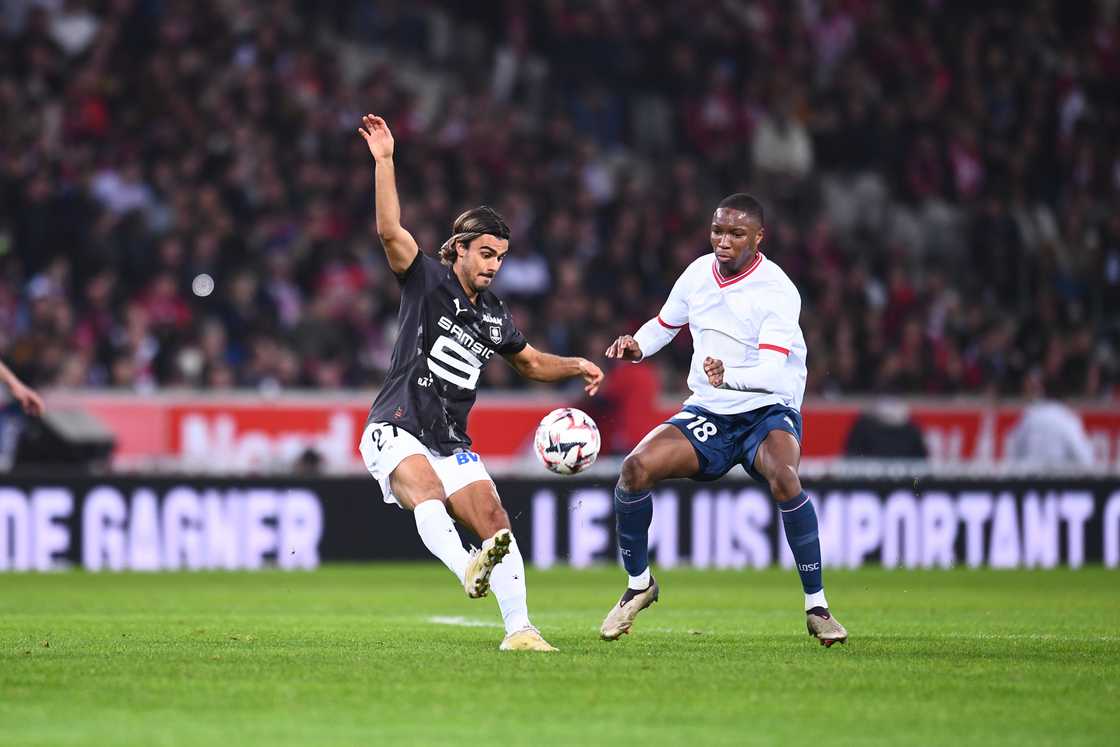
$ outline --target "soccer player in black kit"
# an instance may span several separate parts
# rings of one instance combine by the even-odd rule
[[[483,597],[492,587],[500,607],[506,632],[500,650],[555,651],[528,619],[524,563],[495,487],[466,432],[467,417],[474,402],[481,369],[496,353],[506,359],[520,374],[532,380],[549,382],[582,376],[587,393],[594,396],[603,378],[602,370],[585,358],[553,356],[533,349],[517,329],[506,306],[488,289],[509,249],[509,228],[494,210],[484,206],[469,210],[455,220],[450,238],[441,246],[439,261],[421,251],[412,235],[401,226],[393,160],[394,140],[383,118],[367,114],[359,131],[375,160],[375,201],[377,229],[390,266],[401,285],[399,332],[386,382],[374,402],[359,447],[367,469],[379,482],[385,501],[413,511],[418,531],[426,547],[458,577],[469,597]],[[483,539],[482,549],[467,553],[454,527],[453,518]]]

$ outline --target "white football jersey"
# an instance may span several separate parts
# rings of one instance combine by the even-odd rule
[[[759,252],[753,261],[735,277],[722,278],[714,254],[707,254],[691,263],[677,280],[657,319],[667,329],[678,329],[688,324],[692,336],[694,349],[687,383],[693,394],[684,404],[698,406],[718,414],[736,414],[775,404],[780,404],[799,410],[803,399],[807,374],[805,341],[799,325],[801,301],[797,288],[780,267]],[[759,349],[778,351],[786,356],[785,370],[792,384],[786,394],[732,390],[712,387],[703,369],[704,358],[708,356],[722,360],[725,366],[753,366],[759,363]]]

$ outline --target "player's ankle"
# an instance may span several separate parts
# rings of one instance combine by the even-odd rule
[[[827,609],[828,605],[823,588],[821,590],[811,593],[805,593],[805,610],[808,611],[817,607]]]
[[[650,587],[651,581],[651,574],[648,565],[644,571],[637,575],[629,575],[628,588],[639,591],[642,591]]]

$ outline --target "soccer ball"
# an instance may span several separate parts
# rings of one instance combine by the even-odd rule
[[[566,475],[577,474],[594,463],[600,450],[600,434],[595,422],[583,411],[573,408],[558,408],[544,417],[537,428],[534,440],[535,453],[547,469],[557,474]]]

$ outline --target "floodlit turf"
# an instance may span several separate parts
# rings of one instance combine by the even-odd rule
[[[806,636],[794,572],[662,572],[662,601],[639,617],[635,633],[614,644],[597,640],[598,623],[620,591],[622,575],[616,569],[530,571],[530,602],[535,621],[561,654],[499,653],[498,613],[493,599],[467,600],[444,569],[430,565],[333,567],[313,573],[102,575],[0,575],[0,745],[207,744],[211,745],[542,744],[708,745],[717,744],[1115,744],[1120,723],[1120,572],[1095,569],[1076,571],[827,572],[829,600],[853,637],[847,646],[824,649]]]

